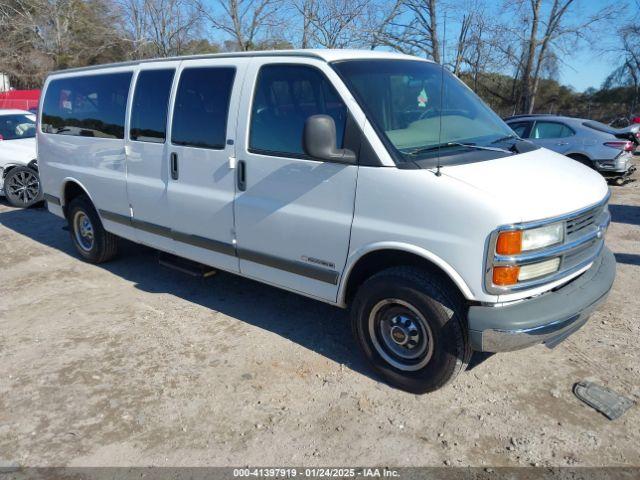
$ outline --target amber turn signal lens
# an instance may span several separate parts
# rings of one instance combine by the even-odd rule
[[[496,253],[503,255],[512,255],[520,253],[522,250],[522,231],[507,231],[499,234],[496,245]]]
[[[520,266],[498,266],[493,268],[493,282],[495,285],[506,286],[513,285],[517,283],[520,270]]]

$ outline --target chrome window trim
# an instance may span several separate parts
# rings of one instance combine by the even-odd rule
[[[499,295],[525,290],[556,281],[569,276],[590,265],[601,252],[604,246],[603,236],[611,221],[611,216],[608,210],[604,209],[594,221],[597,229],[569,242],[566,241],[567,237],[566,229],[568,221],[579,217],[593,210],[605,207],[609,200],[611,195],[608,191],[603,200],[584,208],[556,217],[545,219],[500,226],[490,234],[487,242],[488,246],[485,257],[484,286],[487,293]],[[538,249],[518,255],[500,255],[495,253],[497,238],[500,233],[508,231],[531,229],[559,222],[563,223],[564,234],[562,243]],[[557,272],[510,286],[499,286],[493,284],[493,266],[524,265],[550,259],[560,257],[560,266]],[[564,257],[576,253],[591,246],[598,241],[600,242],[593,254],[576,265],[563,269]]]

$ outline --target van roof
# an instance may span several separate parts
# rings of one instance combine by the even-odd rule
[[[55,71],[50,74],[92,70],[115,67],[133,66],[146,63],[170,61],[173,60],[178,61],[182,60],[248,57],[295,57],[314,58],[329,62],[354,59],[405,59],[429,61],[423,58],[413,56],[394,52],[388,52],[372,50],[338,49],[299,49],[297,50],[273,50],[208,54],[159,58],[135,60],[132,61],[98,65],[60,70]]]

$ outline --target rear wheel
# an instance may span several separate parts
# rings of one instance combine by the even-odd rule
[[[454,379],[467,366],[471,353],[463,321],[465,310],[457,292],[452,292],[446,281],[434,274],[412,267],[397,267],[380,272],[365,282],[358,291],[352,307],[352,325],[354,334],[365,356],[377,372],[391,385],[413,393],[425,393],[439,389]]]
[[[118,238],[105,230],[98,215],[89,199],[85,196],[80,196],[70,202],[67,212],[67,217],[70,227],[70,233],[75,246],[79,254],[86,260],[92,263],[100,263],[105,262],[113,258],[117,252],[117,242]]]
[[[26,166],[19,166],[10,170],[5,179],[4,184],[5,193],[7,200],[12,206],[20,208],[28,208],[37,204],[43,200],[43,195],[38,172]]]

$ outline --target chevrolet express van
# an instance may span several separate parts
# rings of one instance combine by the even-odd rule
[[[609,221],[607,185],[599,174],[572,160],[519,139],[471,90],[436,63],[409,56],[375,51],[303,50],[187,57],[140,61],[56,72],[47,77],[42,97],[37,138],[41,178],[49,211],[68,220],[72,239],[81,257],[92,263],[104,262],[115,256],[119,236],[195,262],[237,274],[351,310],[353,332],[366,358],[388,383],[412,392],[428,392],[442,387],[466,367],[473,350],[491,352],[512,350],[543,342],[552,347],[581,327],[612,287],[616,260],[603,243]]]

